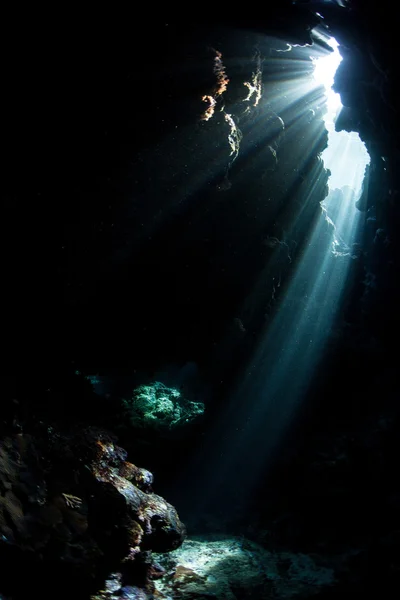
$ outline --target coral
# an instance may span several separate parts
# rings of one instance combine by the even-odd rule
[[[170,388],[160,382],[156,382],[151,385],[142,385],[135,389],[130,400],[124,400],[124,405],[132,425],[136,427],[153,429],[159,431],[172,429],[183,426],[191,422],[197,417],[204,413],[204,404],[191,401],[183,397],[180,391],[175,388]]]

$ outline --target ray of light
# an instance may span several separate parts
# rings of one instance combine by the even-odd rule
[[[299,86],[295,78],[287,83],[279,101],[289,99],[292,107],[312,89],[322,85],[328,87],[325,119],[329,135],[329,146],[322,154],[322,159],[331,172],[330,187],[340,188],[336,196],[328,196],[290,280],[281,296],[280,305],[272,322],[268,323],[244,372],[238,378],[236,389],[225,412],[215,426],[207,441],[210,456],[203,457],[206,485],[197,483],[204,493],[197,495],[197,507],[219,502],[223,498],[234,496],[238,505],[249,501],[261,475],[274,457],[288,427],[295,418],[298,410],[306,396],[336,325],[348,279],[349,267],[353,259],[350,246],[356,241],[361,215],[355,207],[369,157],[357,134],[335,135],[334,123],[340,107],[340,98],[330,92],[335,70],[340,62],[337,43],[330,39],[333,52],[316,63],[313,87],[308,78]],[[296,215],[291,215],[293,228],[297,220],[304,220],[308,199],[312,197],[317,181],[310,177],[309,188],[303,195],[303,202]],[[297,115],[290,124],[285,122],[285,136],[295,131],[297,123],[301,124],[301,115]],[[313,139],[313,131],[311,123],[306,133]]]

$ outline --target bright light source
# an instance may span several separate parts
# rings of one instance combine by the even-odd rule
[[[334,81],[334,76],[339,65],[342,60],[338,48],[338,44],[334,38],[329,38],[329,45],[333,48],[333,52],[327,56],[322,58],[313,60],[315,68],[313,75],[315,80],[319,85],[323,85],[326,89],[328,114],[334,117],[341,106],[340,96],[332,90],[332,88]]]
[[[339,44],[333,37],[327,41],[334,51],[327,56],[313,60],[315,69],[313,74],[315,81],[326,88],[327,111],[324,117],[325,123],[329,136],[328,146],[322,154],[322,158],[326,167],[330,169],[331,173],[329,184],[330,189],[339,189],[344,186],[348,186],[353,189],[358,199],[361,189],[365,168],[369,161],[369,156],[365,146],[360,139],[358,133],[354,132],[349,133],[344,131],[339,132],[335,131],[335,122],[342,106],[339,94],[335,93],[332,89],[335,73],[342,60],[339,51]],[[355,206],[348,207],[356,211]]]

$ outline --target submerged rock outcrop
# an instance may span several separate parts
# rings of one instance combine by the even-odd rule
[[[4,437],[0,444],[0,554],[2,567],[1,588],[16,598],[28,592],[45,597],[51,597],[53,586],[57,586],[57,597],[80,597],[100,587],[113,568],[117,573],[122,586],[136,586],[146,598],[153,588],[152,581],[164,573],[152,560],[152,551],[167,552],[178,547],[185,538],[185,528],[173,506],[152,491],[153,478],[151,473],[127,461],[127,453],[116,444],[116,439],[103,430],[89,427],[65,433],[43,426],[42,430],[30,434],[21,432]],[[22,565],[24,578],[15,577]]]

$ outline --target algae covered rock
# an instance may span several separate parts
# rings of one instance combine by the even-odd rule
[[[300,553],[270,551],[251,541],[242,537],[231,537],[220,535],[190,537],[175,551],[155,558],[165,571],[165,575],[155,583],[160,598],[167,600],[190,600],[195,599],[235,600],[252,599],[256,600],[283,599],[300,600],[304,598],[310,598],[336,583],[333,569],[327,567],[315,557]]]
[[[160,382],[154,382],[153,384],[145,385],[141,385],[134,390],[131,399],[122,401],[124,408],[131,423],[134,427],[155,430],[160,432],[173,430],[187,425],[203,414],[205,408],[203,403],[191,401],[184,397],[178,389],[167,386]]]

